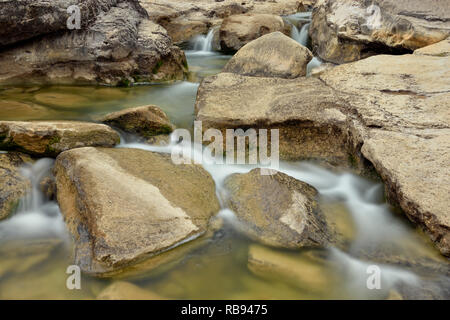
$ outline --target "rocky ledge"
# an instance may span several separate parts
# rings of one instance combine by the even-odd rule
[[[5,27],[0,33],[0,84],[41,84],[45,83],[66,84],[91,84],[128,85],[134,82],[143,82],[182,79],[187,71],[187,66],[184,54],[178,47],[172,45],[172,41],[164,28],[149,20],[146,11],[142,8],[137,0],[88,0],[79,5],[81,15],[80,20],[80,29],[68,30],[67,21],[71,15],[67,13],[67,8],[79,1],[62,0],[52,1],[18,0],[18,1],[0,1],[0,20]],[[17,20],[12,18],[10,14],[20,16]]]

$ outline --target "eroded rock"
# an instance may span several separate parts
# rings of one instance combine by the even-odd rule
[[[274,32],[263,36],[247,44],[238,51],[228,62],[224,67],[223,72],[229,72],[249,76],[289,78],[294,78],[306,75],[307,65],[312,58],[312,54],[308,49],[292,39],[279,32]]]
[[[105,125],[93,123],[72,121],[33,121],[29,122],[21,121],[0,121],[0,148],[10,150],[18,150],[32,155],[41,156],[49,156],[54,157],[63,151],[75,148],[90,146],[112,147],[120,142],[120,138],[117,132]]]
[[[86,272],[93,274],[102,274],[116,270],[158,254],[205,233],[211,216],[219,211],[219,204],[215,194],[215,184],[209,174],[198,165],[176,165],[172,163],[170,156],[136,149],[81,148],[64,152],[57,158],[54,169],[57,186],[57,198],[67,225],[75,240],[76,246],[76,263]]]
[[[450,34],[450,4],[444,1],[402,0],[379,0],[368,2],[353,0],[319,0],[315,5],[312,16],[312,21],[309,31],[312,41],[313,52],[326,61],[337,63],[344,63],[358,60],[375,54],[386,53],[405,53],[446,39]]]
[[[150,21],[145,11],[136,0],[124,1],[91,0],[83,5],[83,12],[93,17],[83,21],[80,31],[66,29],[50,33],[43,37],[32,38],[7,48],[0,53],[0,83],[13,84],[46,83],[69,84],[73,83],[92,84],[128,85],[136,81],[170,80],[183,78],[186,71],[186,62],[183,52],[178,48],[173,46],[170,38],[164,28]],[[70,1],[59,1],[57,3],[45,4],[50,12],[57,12]],[[29,25],[13,24],[15,34],[20,34],[23,28],[27,29]],[[31,22],[39,10],[24,13],[27,18],[30,14]],[[34,25],[36,31],[46,26]],[[40,31],[43,33],[52,32],[52,28]]]

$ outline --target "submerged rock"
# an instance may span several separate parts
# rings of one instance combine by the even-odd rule
[[[450,7],[447,1],[432,1],[416,0],[408,1],[386,0],[378,0],[369,2],[353,0],[318,0],[313,10],[312,19],[309,31],[312,41],[313,52],[326,61],[337,63],[345,63],[361,59],[375,54],[386,53],[405,53],[440,41],[450,36]]]
[[[199,87],[195,111],[197,120],[202,120],[204,132],[209,128],[251,128],[280,128],[280,157],[291,159],[323,159],[332,164],[341,165],[345,163],[361,167],[366,164],[373,166],[385,182],[389,199],[400,206],[411,220],[423,227],[444,255],[450,256],[450,218],[448,209],[450,189],[448,167],[450,151],[450,120],[448,110],[448,102],[450,98],[450,57],[413,54],[398,56],[380,55],[324,70],[314,78],[281,79],[249,77],[228,73],[223,73],[205,79]]]
[[[252,238],[265,244],[278,247],[295,248],[310,246],[325,246],[329,244],[331,237],[323,215],[316,201],[317,190],[309,185],[280,172],[273,175],[263,175],[260,169],[255,169],[245,174],[234,174],[226,180],[225,185],[229,191],[229,197],[228,202],[241,224],[241,229]]]
[[[0,54],[0,84],[46,83],[69,84],[73,83],[92,84],[128,85],[135,81],[170,80],[183,78],[186,71],[186,62],[183,51],[172,45],[171,40],[164,28],[150,21],[145,11],[136,0],[126,1],[97,1],[91,0],[83,5],[81,30],[70,30],[59,25],[63,14],[59,10],[67,5],[65,11],[72,1],[59,1],[46,5],[47,11],[58,15],[57,28],[46,29],[45,23],[34,25],[36,33],[49,33],[42,37],[34,37],[6,48]],[[13,33],[18,34],[32,27],[24,22],[12,25],[15,29]],[[35,15],[40,13],[40,10],[33,11],[29,10],[22,19],[29,18],[32,23],[40,20]],[[46,16],[47,21],[53,21],[50,17]],[[69,16],[66,11],[66,21]],[[41,1],[37,5],[44,5]],[[27,3],[32,1],[22,1]]]
[[[283,19],[279,16],[268,14],[246,14],[242,15],[233,15],[227,18],[223,21],[219,30],[219,41],[221,50],[225,52],[233,52],[237,51],[250,42],[264,35],[278,31],[283,31],[285,27]]]
[[[64,152],[57,158],[54,169],[57,186],[57,199],[69,230],[75,239],[76,247],[76,263],[86,272],[99,275],[116,270],[158,254],[205,233],[211,216],[219,211],[219,204],[215,194],[215,185],[210,175],[198,165],[174,165],[169,155],[134,149],[81,148]]]
[[[155,293],[141,288],[129,282],[121,281],[116,281],[103,290],[97,297],[97,300],[164,300],[164,298],[159,295]]]
[[[11,121],[0,121],[0,148],[10,150],[19,150],[32,155],[41,156],[49,156],[53,157],[66,150],[82,147],[91,146],[113,147],[120,142],[120,138],[117,132],[105,125],[101,124],[72,121],[33,121],[29,122]]]
[[[26,163],[29,163],[33,161],[28,155],[10,152],[11,153],[0,154],[0,184],[1,188],[0,193],[0,220],[6,218],[17,206],[20,200],[31,187],[31,182],[21,174],[20,167]]]
[[[289,78],[294,78],[306,75],[307,65],[312,58],[312,54],[308,49],[292,39],[279,32],[274,32],[263,36],[243,46],[228,62],[224,67],[223,72],[229,72],[249,76]]]
[[[145,106],[133,108],[129,108],[106,115],[102,120],[102,122],[122,130],[128,133],[137,134],[147,138],[163,134],[170,134],[174,128],[166,114],[158,107],[153,105]]]
[[[298,255],[291,253],[281,252],[258,245],[252,245],[249,247],[248,260],[248,266],[251,272],[264,278],[275,279],[317,294],[331,295],[331,290],[329,289],[334,287],[338,280],[335,276],[335,272],[326,267],[322,258],[313,252],[305,252]]]

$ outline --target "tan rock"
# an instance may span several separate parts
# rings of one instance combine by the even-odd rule
[[[416,50],[414,52],[415,55],[425,55],[441,57],[446,57],[450,56],[450,38],[447,39],[439,42]]]
[[[76,262],[86,272],[93,274],[107,273],[156,255],[182,243],[205,233],[210,217],[219,210],[219,204],[215,194],[215,184],[209,174],[198,165],[174,165],[169,155],[161,154],[135,149],[80,148],[64,152],[57,158],[54,169],[57,186],[57,198],[68,228],[75,239],[76,247]]]
[[[0,154],[0,220],[6,218],[17,206],[20,200],[31,187],[31,182],[21,174],[20,167],[26,163],[32,162],[32,160],[29,156],[19,153],[9,152],[11,153]]]
[[[442,1],[402,0],[379,0],[372,2],[367,2],[355,0],[318,0],[313,10],[312,19],[309,31],[312,41],[313,52],[323,59],[335,63],[345,63],[361,59],[375,54],[386,53],[405,53],[446,39],[450,34],[450,7],[448,2]]]
[[[264,35],[278,31],[283,31],[285,27],[283,20],[281,17],[275,15],[265,14],[246,14],[242,15],[234,15],[224,19],[219,30],[219,38],[221,50],[225,52],[236,52],[246,44]]]
[[[224,67],[223,72],[229,72],[248,76],[294,78],[306,75],[307,65],[312,58],[312,53],[305,47],[280,32],[273,32],[250,42],[241,48],[228,62]]]
[[[105,116],[102,120],[103,123],[107,124],[120,129],[128,133],[137,134],[145,137],[149,137],[164,134],[168,134],[172,132],[174,128],[166,114],[158,107],[153,105],[145,106],[125,109],[120,111],[111,113]]]
[[[19,150],[33,155],[44,156],[55,156],[63,151],[75,148],[90,146],[95,146],[112,147],[120,142],[120,138],[118,134],[106,125],[93,123],[70,121],[33,121],[29,122],[11,121],[0,121],[0,148],[11,150]]]
[[[157,294],[147,290],[141,288],[129,282],[121,281],[116,281],[103,290],[97,297],[98,300],[163,300],[163,298]]]
[[[252,238],[265,244],[277,247],[294,248],[313,246],[326,246],[331,239],[324,217],[316,201],[317,190],[309,185],[280,172],[273,175],[262,175],[260,169],[255,169],[246,174],[235,174],[227,178],[225,185],[229,192],[228,204],[235,213],[241,224],[241,229]]]

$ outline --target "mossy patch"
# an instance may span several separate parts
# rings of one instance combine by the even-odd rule
[[[161,59],[160,62],[159,60],[153,69],[152,68],[152,73],[155,74],[157,74],[162,66],[163,65],[163,61]]]

